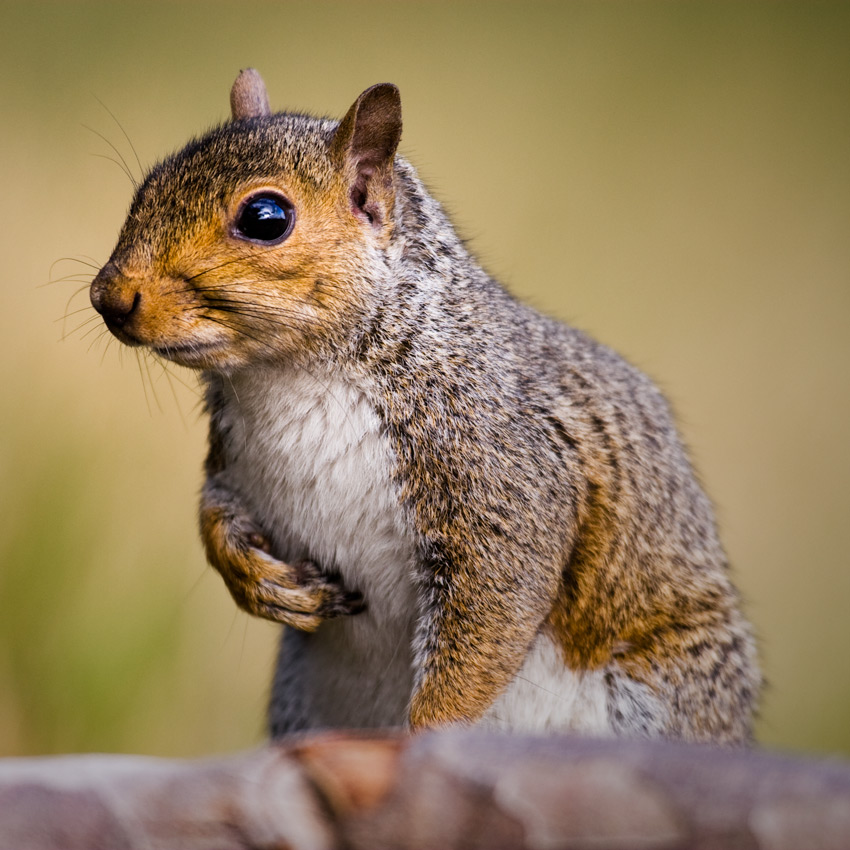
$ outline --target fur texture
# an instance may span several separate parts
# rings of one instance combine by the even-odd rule
[[[270,709],[273,733],[308,727],[479,722],[498,727],[739,742],[748,740],[760,682],[751,630],[742,615],[708,501],[698,484],[662,396],[650,381],[611,350],[516,301],[477,265],[409,163],[394,154],[401,126],[397,89],[384,84],[363,92],[341,123],[291,114],[267,115],[252,80],[235,119],[158,165],[140,188],[113,256],[92,284],[92,300],[118,337],[203,371],[209,389],[210,447],[200,524],[208,556],[244,609],[287,624]],[[294,213],[294,225],[282,241],[262,245],[239,231],[240,211],[259,193],[270,193]]]

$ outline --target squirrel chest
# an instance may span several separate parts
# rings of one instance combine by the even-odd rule
[[[297,367],[282,369],[252,369],[221,382],[221,420],[228,478],[262,528],[268,529],[274,556],[288,562],[313,561],[363,593],[369,608],[361,615],[327,622],[313,635],[286,630],[281,651],[289,659],[278,674],[289,682],[286,725],[332,726],[344,719],[345,725],[372,726],[401,724],[412,686],[411,644],[416,610],[414,579],[415,544],[391,480],[391,456],[378,419],[363,392],[351,379]]]
[[[361,590],[380,619],[401,623],[410,621],[414,546],[391,481],[391,456],[378,419],[362,391],[353,382],[330,374],[296,366],[282,369],[255,369],[235,374],[222,383],[222,418],[228,476],[272,541],[274,556],[290,562],[308,560],[321,564],[324,572],[340,574],[348,584]]]

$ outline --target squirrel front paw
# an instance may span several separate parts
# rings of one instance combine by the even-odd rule
[[[246,516],[229,505],[205,501],[201,508],[201,530],[208,560],[220,573],[237,604],[250,614],[283,623],[304,631],[312,632],[326,619],[359,613],[366,608],[361,594],[346,589],[337,578],[323,574],[316,565],[308,561],[289,564],[279,560],[271,555],[268,541]]]
[[[261,548],[250,547],[234,557],[212,563],[221,574],[237,604],[250,614],[283,623],[304,631],[314,631],[323,620],[359,613],[366,608],[361,594],[348,591],[337,578],[324,575],[313,562],[305,561],[288,564],[273,557]]]

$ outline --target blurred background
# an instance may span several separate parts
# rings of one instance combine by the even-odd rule
[[[172,373],[109,340],[89,305],[85,284],[108,257],[131,197],[132,184],[114,163],[117,147],[134,176],[143,168],[228,115],[228,89],[240,67],[255,66],[265,75],[273,106],[341,116],[362,89],[385,79],[400,85],[406,115],[402,152],[412,159],[488,269],[534,305],[590,331],[652,375],[668,393],[718,514],[737,580],[759,634],[769,686],[758,731],[762,744],[790,750],[850,755],[850,448],[850,327],[850,4],[714,2],[498,2],[9,3],[0,6],[2,246],[0,261],[0,755],[98,750],[190,755],[230,750],[260,741],[277,629],[238,612],[217,576],[205,566],[194,526],[205,434],[193,374],[173,366]]]

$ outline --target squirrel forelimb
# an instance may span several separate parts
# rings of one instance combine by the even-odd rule
[[[360,613],[365,607],[361,594],[347,591],[340,582],[324,574],[310,561],[301,561],[291,565],[274,558],[270,552],[270,543],[239,504],[237,498],[215,478],[207,479],[202,494],[200,516],[201,534],[208,560],[221,575],[238,605],[250,614],[279,622],[306,632],[313,632],[324,620],[339,616]]]

